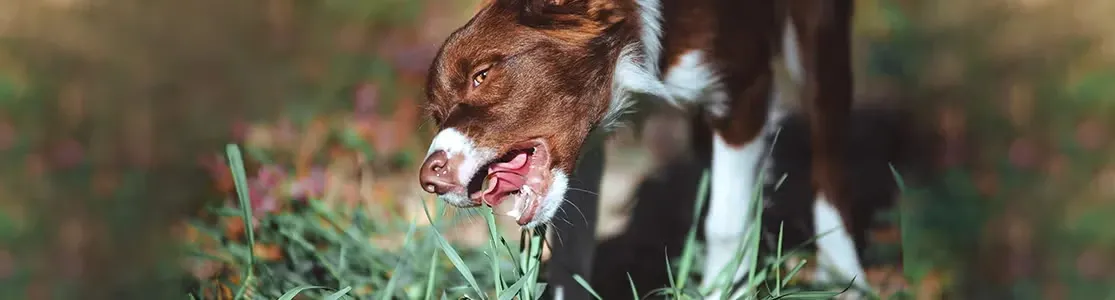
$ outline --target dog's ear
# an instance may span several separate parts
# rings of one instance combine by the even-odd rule
[[[497,0],[501,5],[518,13],[520,22],[527,26],[555,29],[573,27],[606,27],[618,23],[623,20],[624,15],[616,0]]]

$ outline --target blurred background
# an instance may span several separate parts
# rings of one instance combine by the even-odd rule
[[[237,142],[245,152],[256,228],[273,229],[257,233],[254,251],[263,263],[250,293],[273,298],[300,284],[352,286],[351,296],[364,297],[381,292],[399,262],[420,262],[395,286],[408,296],[421,296],[427,276],[438,274],[438,287],[464,285],[448,260],[437,257],[434,244],[402,248],[410,220],[429,225],[423,209],[439,205],[417,188],[414,172],[435,129],[420,112],[425,72],[441,41],[479,8],[479,1],[371,0],[192,0],[0,0],[0,299],[183,299],[189,293],[208,298],[228,297],[240,279],[245,225],[236,215],[224,145]],[[857,96],[862,106],[901,107],[940,137],[937,155],[924,158],[939,175],[908,181],[890,228],[872,234],[872,244],[901,244],[901,257],[889,253],[868,273],[873,283],[915,299],[1105,299],[1115,296],[1115,132],[1115,2],[1103,0],[1002,0],[974,1],[858,0],[856,18]],[[650,114],[609,139],[597,236],[606,239],[624,233],[635,188],[682,151],[689,133],[685,116],[669,109],[649,108]],[[460,219],[444,232],[468,263],[483,266],[487,229],[479,215],[450,210],[433,218]],[[519,237],[513,222],[498,219],[510,239]]]

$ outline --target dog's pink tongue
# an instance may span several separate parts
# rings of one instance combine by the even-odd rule
[[[499,205],[508,194],[518,191],[525,183],[525,176],[528,170],[528,153],[519,153],[511,161],[494,164],[490,167],[488,176],[486,178],[488,181],[488,188],[484,191],[483,200],[486,204],[493,206]]]

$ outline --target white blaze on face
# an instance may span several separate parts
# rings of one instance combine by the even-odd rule
[[[446,128],[439,132],[432,141],[425,158],[429,158],[430,155],[437,151],[444,151],[450,161],[461,161],[454,169],[456,178],[461,185],[467,186],[472,177],[479,169],[483,164],[488,162],[496,157],[496,151],[492,149],[477,147],[474,141],[454,128]],[[447,194],[445,195],[440,195],[439,198],[453,205],[465,205],[472,202],[468,200],[468,195],[458,194]]]

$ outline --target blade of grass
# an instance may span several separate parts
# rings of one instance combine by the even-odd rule
[[[669,258],[669,254],[664,252],[665,258],[666,270],[668,278],[669,287],[672,289],[677,289],[677,287],[674,283],[675,281],[675,277],[673,273],[671,264]]]
[[[693,214],[693,224],[691,225],[684,244],[679,265],[678,277],[674,286],[684,289],[691,270],[695,253],[696,236],[700,222],[698,222],[706,200],[708,191],[710,178],[709,171],[705,170],[702,174],[699,184],[694,213]]]
[[[516,256],[516,252],[511,249],[505,238],[501,235],[499,238],[500,243],[504,247],[508,254],[511,258],[512,264],[514,264],[519,261]],[[516,276],[523,276],[524,272],[517,267],[513,268],[515,272]]]
[[[498,232],[497,229],[494,218],[494,209],[489,207],[485,207],[483,214],[489,233],[489,246],[492,256],[490,260],[493,274],[494,284],[497,295],[502,295],[505,285],[499,266],[499,251],[498,242],[501,236]]]
[[[353,288],[350,286],[342,289],[334,293],[323,298],[323,300],[337,300],[346,295]]]
[[[327,289],[326,287],[320,286],[300,286],[295,288],[288,291],[278,298],[278,300],[291,300],[299,294],[304,291],[312,289]]]
[[[524,290],[524,286],[526,286],[528,279],[527,277],[521,277],[509,287],[499,294],[498,299],[501,300],[509,300],[514,299],[515,296],[519,296],[520,292]]]
[[[645,299],[651,296],[668,296],[673,294],[673,290],[671,288],[667,287],[661,287],[663,288],[658,288],[650,291],[647,295],[641,298],[641,299]]]
[[[523,276],[527,276],[527,271],[529,268],[528,264],[530,255],[529,246],[531,239],[531,231],[527,230],[521,230],[520,233],[520,256],[518,261],[520,270],[523,274]]]
[[[536,228],[529,231],[529,243],[527,246],[527,255],[525,255],[525,260],[527,268],[524,269],[525,275],[528,279],[527,284],[534,287],[538,282],[537,282],[540,264],[541,252],[544,236],[543,231]],[[529,290],[524,290],[523,297],[527,299],[533,299],[542,295],[542,291],[533,291]]]
[[[428,270],[428,276],[426,284],[425,293],[426,300],[431,300],[433,296],[434,285],[435,281],[438,276],[437,269],[438,248],[434,248],[431,255],[429,271]]]
[[[747,241],[751,244],[747,251],[744,253],[748,269],[748,283],[741,292],[745,294],[752,294],[763,281],[766,276],[764,269],[762,276],[756,276],[758,253],[758,249],[761,245],[761,236],[763,208],[763,189],[762,182],[765,182],[765,172],[761,172],[757,177],[757,182],[755,185],[755,192],[750,204],[755,212],[751,215],[753,224],[749,229]]]
[[[230,168],[239,200],[244,226],[248,241],[248,248],[249,254],[248,261],[248,265],[245,269],[241,285],[233,299],[241,299],[252,281],[255,262],[254,243],[254,231],[252,219],[252,211],[246,173],[241,152],[238,146],[234,144],[227,144],[226,149]]]
[[[457,269],[478,295],[481,299],[485,299],[485,295],[480,288],[472,272],[464,262],[460,256],[452,246],[437,229],[435,226],[430,226],[435,238],[441,247],[441,249],[446,255]],[[423,202],[423,207],[425,214],[432,225],[434,222],[429,213],[427,206]]]
[[[907,248],[907,245],[912,245],[912,238],[914,235],[909,231],[912,226],[909,219],[903,213],[908,209],[908,202],[904,201],[899,201],[898,209],[897,210],[900,239],[900,247],[903,253],[913,253],[912,249]],[[888,164],[892,174],[894,176],[898,189],[900,195],[905,194],[906,190],[906,186],[903,177],[899,173],[893,164]],[[903,266],[915,266],[913,259],[914,255],[902,255],[902,260]],[[905,272],[905,277],[910,278],[911,272]],[[907,203],[906,205],[901,204],[903,203]]]
[[[628,271],[626,275],[629,281],[630,287],[635,300],[639,300],[640,297],[639,297],[637,289],[633,280]]]
[[[799,262],[796,266],[789,271],[781,282],[783,286],[783,287],[790,282],[797,273],[804,267],[807,262],[808,261],[803,259],[803,260]]]
[[[399,272],[406,260],[400,259],[397,263],[391,274],[391,277],[387,283],[382,299],[383,300],[388,300],[392,299],[399,276]],[[411,240],[416,228],[416,223],[412,221],[404,238],[402,249],[405,251],[410,244]]]
[[[776,282],[774,290],[774,294],[777,295],[781,294],[781,290],[783,285],[781,274],[781,264],[777,263],[773,265],[775,274],[775,278]],[[777,244],[776,245],[776,261],[780,261],[782,258],[782,248],[783,238],[784,222],[780,222]]]
[[[852,283],[849,283],[842,291],[838,292],[818,292],[814,291],[804,292],[797,292],[779,296],[772,299],[772,300],[787,299],[830,299],[847,291],[852,287]]]
[[[502,291],[498,298],[500,300],[511,300],[515,298],[523,288],[526,282],[525,278],[521,278],[506,289]]]
[[[532,298],[535,300],[539,300],[543,296],[543,292],[547,287],[547,283],[536,283],[535,286],[535,296]]]
[[[597,299],[599,300],[603,299],[598,295],[600,294],[596,293],[594,289],[592,289],[588,282],[585,281],[583,277],[582,277],[578,274],[573,274],[573,279],[592,295]]]

